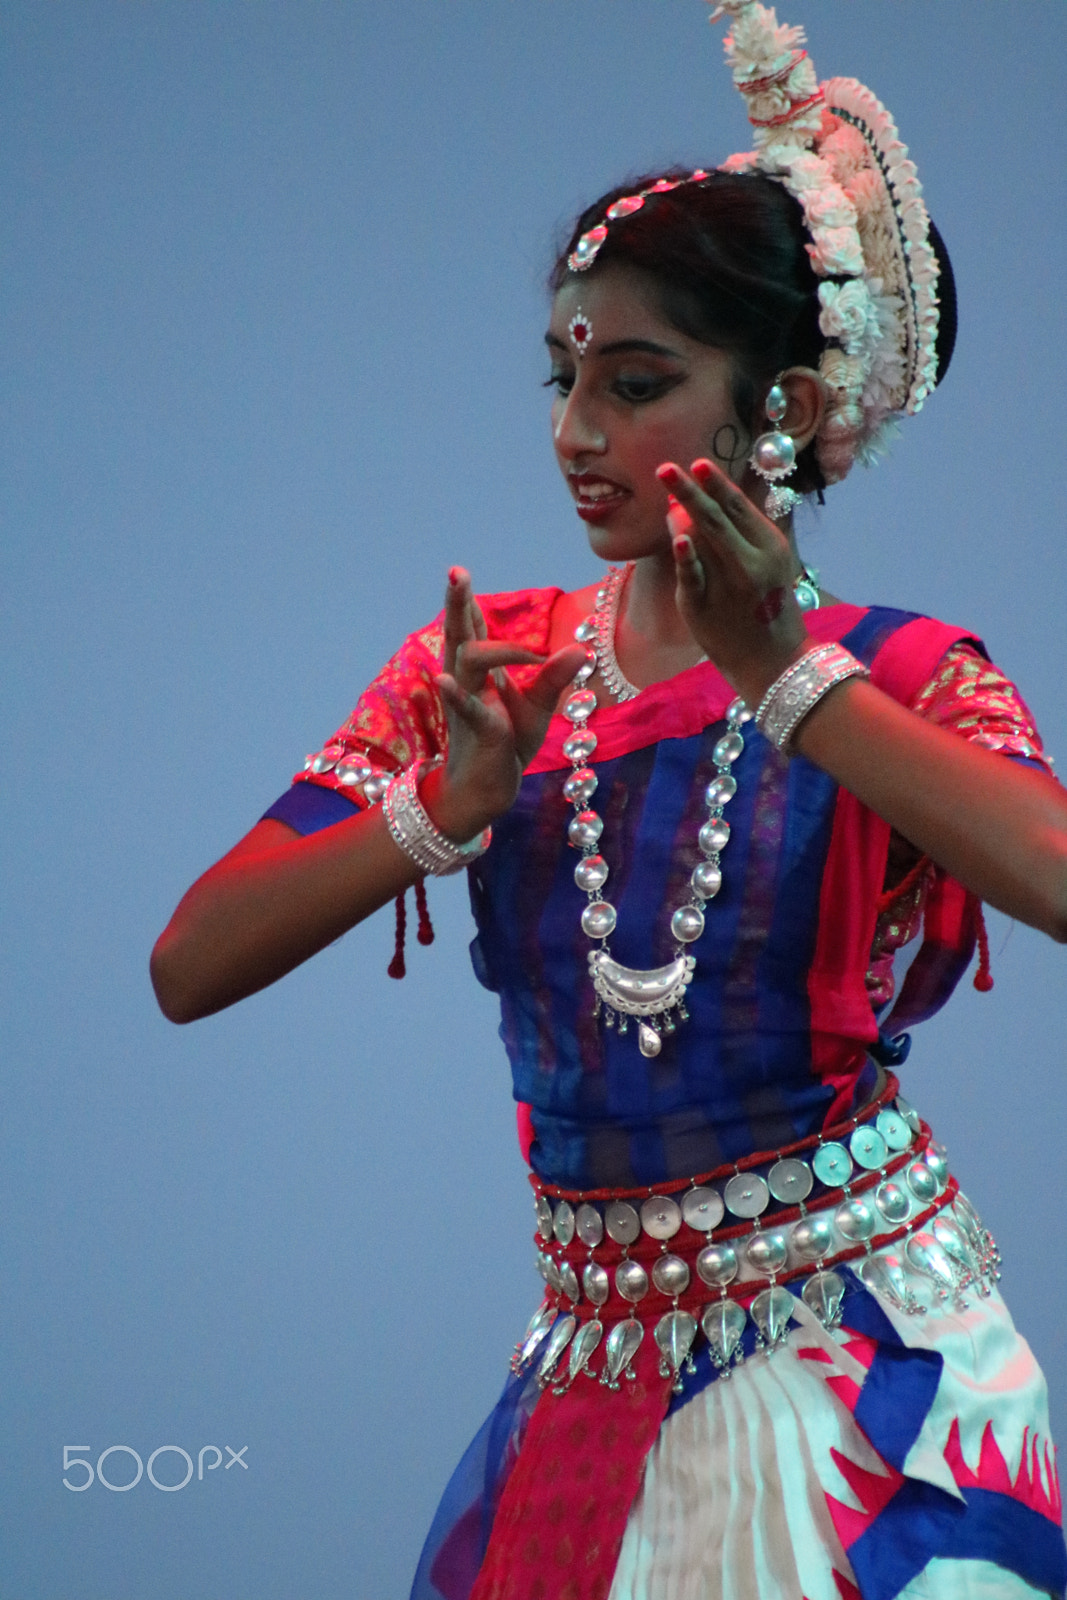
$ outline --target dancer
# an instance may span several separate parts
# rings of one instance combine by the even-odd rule
[[[669,1600],[691,1594],[737,1600],[942,1599],[1062,1593],[1067,1571],[1043,1379],[996,1291],[997,1249],[898,1081],[911,1026],[943,1005],[980,944],[978,985],[989,984],[980,901],[1067,939],[1067,808],[1022,699],[969,633],[920,616],[837,600],[796,553],[791,512],[883,446],[896,417],[917,411],[948,368],[956,322],[952,271],[888,112],[853,79],[818,84],[800,33],[751,0],[729,0],[728,58],[755,131],[756,149],[709,171],[671,171],[613,190],[582,214],[553,274],[548,344],[555,453],[606,576],[576,595],[549,589],[475,599],[466,571],[452,570],[443,617],[412,636],[264,821],[189,891],[157,946],[152,969],[163,1010],[179,1021],[211,1012],[271,982],[427,875],[470,869],[477,976],[498,994],[531,1177],[544,1300],[519,1345],[502,1399],[459,1467],[432,1528],[413,1590],[416,1600]]]

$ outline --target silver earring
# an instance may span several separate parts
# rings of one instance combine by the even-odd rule
[[[756,439],[749,462],[753,470],[770,485],[765,502],[766,513],[773,520],[778,520],[786,515],[800,502],[801,496],[797,491],[781,482],[796,469],[796,450],[792,437],[777,427],[784,417],[788,407],[788,398],[779,383],[775,382],[769,390],[765,405],[765,415],[773,427]]]

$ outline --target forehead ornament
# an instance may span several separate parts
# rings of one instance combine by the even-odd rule
[[[591,342],[593,330],[591,322],[579,306],[568,324],[568,334],[579,358],[583,358]]]
[[[586,271],[592,266],[609,231],[606,222],[615,222],[627,217],[642,209],[648,197],[663,194],[688,183],[696,183],[708,179],[709,173],[703,169],[698,169],[684,179],[660,179],[646,189],[632,195],[622,197],[611,204],[605,214],[606,221],[595,226],[580,237],[573,252],[568,257],[568,267],[575,273]]]

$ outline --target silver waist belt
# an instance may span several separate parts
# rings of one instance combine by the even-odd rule
[[[596,1377],[611,1390],[634,1376],[631,1361],[649,1331],[661,1353],[660,1371],[681,1393],[684,1371],[692,1372],[701,1335],[721,1377],[741,1359],[746,1326],[754,1324],[756,1348],[771,1353],[786,1340],[792,1322],[803,1319],[796,1296],[828,1331],[839,1325],[846,1284],[837,1267],[851,1262],[865,1286],[899,1311],[920,1315],[940,1305],[964,1306],[969,1290],[985,1296],[999,1275],[999,1256],[994,1241],[948,1171],[946,1153],[891,1080],[876,1101],[830,1137],[820,1137],[680,1183],[644,1190],[576,1192],[545,1184],[531,1174],[537,1218],[537,1263],[547,1291],[513,1357],[512,1370],[522,1374],[536,1362],[538,1383],[561,1394],[581,1375]],[[599,1372],[591,1363],[604,1343]]]

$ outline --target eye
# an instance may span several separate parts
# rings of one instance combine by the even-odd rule
[[[620,373],[615,378],[612,386],[615,393],[628,404],[636,405],[647,404],[663,396],[683,381],[681,374],[632,374]]]
[[[558,368],[552,371],[548,379],[544,380],[543,387],[556,389],[558,394],[565,396],[570,393],[574,383],[574,371]]]

